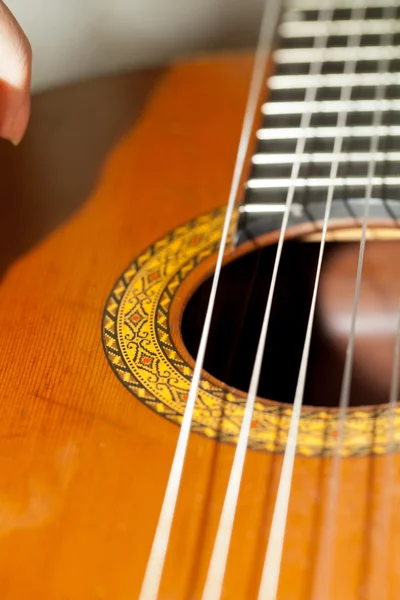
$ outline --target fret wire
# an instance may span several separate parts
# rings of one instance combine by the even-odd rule
[[[318,10],[320,7],[320,0],[286,0],[284,3],[288,12],[303,12],[309,10]],[[365,0],[357,5],[363,8],[386,8],[392,6],[391,0]],[[334,9],[353,8],[354,4],[354,0],[334,0]]]
[[[383,112],[396,111],[400,111],[400,100],[394,100],[384,99],[380,101],[368,100],[351,100],[345,103],[339,100],[323,101],[316,101],[312,103],[307,103],[303,101],[273,102],[265,103],[261,109],[263,115],[290,115],[300,114],[305,111],[310,111],[314,113],[333,113],[338,112],[344,109],[348,112],[372,112],[379,110]]]
[[[306,164],[310,163],[323,164],[330,164],[336,157],[341,162],[361,163],[370,161],[371,155],[367,152],[358,152],[340,153],[337,157],[332,153],[321,153],[303,154],[301,158],[301,162]],[[269,165],[292,164],[294,159],[295,154],[275,154],[259,153],[252,156],[252,163],[255,165]],[[377,152],[373,158],[377,162],[400,162],[400,152]]]
[[[342,128],[341,133],[344,137],[355,137],[359,138],[368,137],[375,134],[379,137],[400,137],[400,125],[396,126],[392,125],[388,126],[382,125],[376,128],[372,126],[346,126]],[[297,139],[299,134],[299,127],[291,128],[264,128],[257,130],[256,135],[259,140],[280,140]],[[338,130],[334,127],[309,127],[304,130],[304,134],[307,139],[312,138],[334,138]]]
[[[286,203],[269,203],[267,204],[244,204],[239,207],[239,212],[249,214],[269,214],[284,213],[286,209]],[[294,215],[298,217],[302,215],[304,211],[304,206],[301,204],[293,202],[289,211]]]
[[[400,32],[400,21],[396,19],[370,19],[362,21],[350,20],[340,20],[329,23],[330,36],[346,36],[355,34],[368,35],[380,35],[398,33]],[[328,22],[308,21],[304,21],[294,20],[296,21],[284,22],[279,26],[279,33],[282,37],[287,38],[317,37],[325,35],[327,30]]]
[[[378,85],[386,86],[393,85],[400,85],[400,72],[379,72],[375,73],[356,73],[352,76],[348,76],[344,74],[338,74],[302,75],[275,75],[271,77],[268,82],[268,87],[272,90],[285,90],[302,89],[311,86],[315,86],[320,88],[327,87],[331,88],[348,86],[355,87],[363,87],[367,86],[374,87]]]
[[[379,60],[383,58],[396,59],[400,59],[400,47],[391,45],[389,46],[360,46],[352,49],[345,47],[333,47],[327,48],[326,54],[324,58],[324,63],[335,62],[344,62],[352,60],[366,61],[371,60]],[[318,57],[312,48],[290,48],[286,49],[277,49],[273,55],[275,62],[280,64],[295,63],[308,63],[318,59]]]
[[[351,177],[335,178],[333,181],[330,177],[322,178],[297,178],[294,184],[296,188],[320,188],[328,187],[331,181],[336,188],[343,187],[365,187],[369,180],[367,177]],[[266,178],[249,179],[246,185],[250,189],[258,190],[286,188],[292,183],[289,178],[270,179]],[[400,177],[372,177],[371,182],[374,187],[381,186],[400,186]]]

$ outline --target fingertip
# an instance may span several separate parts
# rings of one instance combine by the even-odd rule
[[[14,146],[18,146],[22,140],[26,132],[29,120],[30,112],[30,101],[26,100],[24,103],[16,113],[10,131],[9,135],[9,139]]]
[[[24,137],[28,125],[30,114],[30,99],[28,95],[23,101],[22,104],[13,105],[7,112],[0,128],[0,137],[9,141],[15,146],[18,146]]]
[[[20,143],[26,131],[30,114],[30,92],[32,57],[32,48],[25,34],[5,4],[0,0],[0,53],[1,57],[0,66],[0,137],[8,140],[16,146]]]

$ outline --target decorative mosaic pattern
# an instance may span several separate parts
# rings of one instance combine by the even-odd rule
[[[131,263],[115,285],[107,301],[103,317],[102,330],[105,351],[113,371],[129,391],[149,408],[177,424],[181,423],[193,370],[180,354],[171,337],[169,317],[171,304],[183,281],[198,265],[217,250],[224,217],[224,211],[215,211],[178,228],[148,248]],[[400,441],[400,409],[393,414],[388,407],[375,407],[349,410],[344,423],[343,436],[338,435],[338,411],[304,407],[301,416],[297,446],[298,454],[307,456],[330,455],[337,450],[339,436],[342,441],[340,452],[346,456],[387,452],[389,445],[398,448]],[[243,414],[245,398],[216,385],[205,376],[201,380],[194,416],[192,431],[225,442],[236,443]],[[255,403],[249,446],[254,449],[281,453],[285,447],[292,411],[291,407],[262,400]]]

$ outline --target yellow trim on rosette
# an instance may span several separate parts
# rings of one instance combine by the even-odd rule
[[[132,394],[150,408],[171,421],[180,424],[190,386],[192,368],[181,355],[172,338],[169,323],[171,304],[184,279],[203,261],[212,255],[218,248],[225,211],[219,210],[203,216],[178,228],[145,250],[126,270],[114,286],[105,308],[102,328],[104,347],[112,368],[121,381]],[[223,442],[236,443],[246,400],[245,394],[235,394],[214,382],[204,374],[202,378],[193,420],[193,431]],[[345,456],[386,453],[392,430],[396,447],[400,444],[400,408],[393,415],[387,406],[349,410],[345,420],[342,452]],[[298,454],[306,456],[331,455],[337,447],[338,431],[338,411],[304,406],[301,417],[297,446]],[[273,452],[282,452],[286,443],[292,410],[290,406],[266,401],[258,401],[255,406],[249,444],[249,448]]]

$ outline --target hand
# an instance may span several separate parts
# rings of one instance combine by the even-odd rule
[[[0,137],[8,140],[17,145],[21,140],[25,132],[28,123],[30,112],[30,87],[32,54],[30,44],[21,28],[4,3],[0,0]]]

